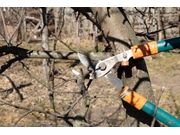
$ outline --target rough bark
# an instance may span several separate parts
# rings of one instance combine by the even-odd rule
[[[96,17],[96,19],[100,26],[104,34],[107,38],[109,42],[114,49],[114,53],[121,52],[122,52],[124,48],[126,50],[130,48],[130,46],[138,44],[138,40],[133,29],[132,28],[122,8],[118,8],[114,7],[110,8],[102,7],[93,7],[91,9],[93,13]],[[144,59],[140,59],[136,60],[131,59],[130,62],[130,66],[126,67],[119,66],[118,71],[118,77],[122,79],[124,83],[124,85],[127,85],[138,93],[145,97],[150,101],[154,103],[155,101],[147,69]],[[150,126],[152,119],[153,118],[149,116],[143,112],[135,109],[131,106],[128,104],[123,102],[123,104],[126,109],[127,115],[128,113],[127,119],[128,123],[127,126],[140,126],[139,123],[140,122],[147,124]]]
[[[41,8],[42,14],[41,12],[42,27],[42,46],[43,50],[47,51],[49,50],[48,39],[48,32],[47,21],[46,8],[42,7],[44,8]],[[47,59],[43,59],[43,72],[44,78],[47,82],[49,78],[49,60]]]

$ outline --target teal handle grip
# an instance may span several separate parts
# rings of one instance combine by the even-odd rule
[[[162,52],[175,49],[176,48],[180,48],[180,37],[175,37],[177,38],[173,38],[164,40],[157,41],[158,53],[161,52]]]
[[[180,127],[180,120],[170,114],[158,107],[157,109],[156,116],[155,114],[156,119],[160,121],[166,125],[170,127]],[[152,116],[154,116],[154,114],[156,107],[154,104],[148,101],[144,104],[144,105],[141,110],[142,110],[148,114]]]
[[[139,110],[141,110],[153,117],[154,117],[154,112],[155,114],[155,118],[165,124],[170,127],[180,127],[180,120],[170,114],[158,107],[156,109],[156,106],[152,103],[150,102],[144,97],[134,91],[128,88],[130,87],[126,86],[125,86],[122,91],[121,91],[119,95],[123,101],[127,102],[128,103],[134,107]],[[156,110],[156,114],[155,112]]]

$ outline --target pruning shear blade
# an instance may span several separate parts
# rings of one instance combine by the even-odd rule
[[[109,73],[105,75],[105,76],[110,83],[120,92],[122,89],[124,85],[123,84],[122,80],[121,80],[115,76],[112,72],[109,72]]]

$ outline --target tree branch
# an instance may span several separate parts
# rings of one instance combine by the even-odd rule
[[[158,97],[155,110],[154,113],[153,119],[151,123],[151,127],[154,127],[156,119],[156,115],[158,108],[158,104],[159,106],[160,99],[165,89],[164,86],[161,88],[161,91]]]
[[[31,110],[27,112],[23,115],[15,122],[14,126],[16,126],[21,119],[22,119],[29,114],[33,112],[33,110]]]
[[[82,101],[83,100],[81,108],[78,112],[75,118],[75,121],[73,122],[73,126],[76,127],[82,126],[82,123],[85,119],[85,117],[89,108],[90,104],[90,97],[87,89],[84,83],[85,83],[85,79],[82,69],[79,70],[81,71],[80,75],[77,76],[77,83],[81,92],[81,93],[83,97]]]
[[[2,65],[0,68],[0,75],[2,73],[7,69],[15,62],[23,59],[24,58],[16,57],[12,59],[7,62],[5,63],[7,64]]]
[[[6,77],[9,81],[11,85],[18,95],[20,99],[21,102],[23,99],[24,99],[22,94],[20,92],[18,88],[18,86],[17,88],[14,82],[13,82],[11,78],[6,75],[2,74],[1,75]]]
[[[52,112],[39,109],[35,108],[33,108],[25,107],[13,104],[7,102],[1,99],[0,100],[0,101],[2,104],[10,106],[15,108],[29,111],[33,111],[41,113],[48,114],[55,116],[60,116],[60,114],[56,112],[57,113]]]
[[[52,51],[43,51],[29,50],[22,48],[14,46],[1,46],[0,49],[0,57],[8,54],[13,54],[20,57],[21,58],[42,58],[40,59],[46,58],[57,59],[74,60],[79,60],[79,59],[76,52],[68,52]],[[99,52],[97,53],[91,52],[90,55],[92,59],[97,59],[102,60],[107,58],[111,56],[111,53]]]
[[[20,20],[19,20],[18,24],[13,32],[10,36],[8,40],[8,41],[11,45],[11,41],[13,37],[19,28],[23,19],[23,17],[25,13],[25,12],[24,8],[22,8]]]

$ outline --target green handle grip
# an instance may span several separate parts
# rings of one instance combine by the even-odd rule
[[[175,37],[177,38],[172,38],[170,39],[157,41],[158,52],[162,52],[175,49],[178,48],[180,48],[180,37]]]
[[[171,50],[176,48],[180,48],[180,37],[175,37],[177,38],[165,39],[167,40],[154,41],[139,45],[135,45],[131,47],[132,52],[134,60],[135,59],[136,59],[151,55],[157,54],[157,53],[166,51]]]
[[[180,127],[180,120],[176,118],[170,114],[158,107],[156,113],[155,118],[160,121],[166,125],[170,127]],[[152,103],[148,101],[147,101],[144,106],[143,106],[141,110],[142,110],[148,114],[152,116],[154,116],[154,113],[156,109],[156,106]]]
[[[157,110],[156,110],[156,106],[152,103],[150,102],[144,97],[134,91],[128,88],[130,87],[127,86],[126,85],[120,93],[120,95],[121,99],[128,103],[134,107],[139,110],[141,110],[153,117],[154,117],[154,113],[155,114],[155,118],[165,124],[170,127],[180,127],[180,120],[170,114],[158,107],[157,106]],[[154,112],[156,111],[156,113]]]

